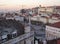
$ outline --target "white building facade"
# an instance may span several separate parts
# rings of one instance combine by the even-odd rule
[[[51,25],[46,25],[46,35],[48,40],[51,40],[52,39],[60,38],[60,26],[59,27],[57,25],[60,25],[56,23]],[[56,26],[54,27],[54,26]],[[57,25],[56,25],[57,24]]]

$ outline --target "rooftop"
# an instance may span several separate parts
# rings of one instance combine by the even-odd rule
[[[60,9],[60,6],[48,6],[47,8],[54,8],[55,7],[56,9]]]
[[[60,9],[60,6],[57,6],[56,9]]]
[[[59,17],[60,17],[60,15],[58,14],[52,14],[52,16]]]
[[[53,27],[60,28],[60,22],[55,22],[57,23],[49,24],[48,25]]]
[[[55,17],[59,19],[60,19],[60,15],[58,14],[53,14],[49,17]]]

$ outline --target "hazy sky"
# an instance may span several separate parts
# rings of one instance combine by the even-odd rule
[[[60,0],[0,0],[0,9],[13,9],[17,8],[15,9],[19,8],[23,8],[21,7],[25,8],[29,8],[34,7],[40,5],[47,6],[51,5],[49,6],[54,5],[60,5]],[[23,6],[22,7],[22,5],[23,5]]]

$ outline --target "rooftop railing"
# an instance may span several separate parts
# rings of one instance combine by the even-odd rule
[[[14,44],[22,40],[27,39],[32,36],[34,36],[34,31],[30,31],[32,32],[29,32],[25,34],[21,35],[18,37],[10,40],[4,43],[1,44]]]

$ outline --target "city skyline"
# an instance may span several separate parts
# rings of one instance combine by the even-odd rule
[[[6,9],[4,10],[8,9],[7,10],[17,9],[26,8],[30,8],[35,7],[40,5],[45,6],[51,6],[56,5],[60,5],[60,0],[47,0],[49,1],[45,0],[1,0],[0,3],[0,9],[4,9],[2,10]]]

